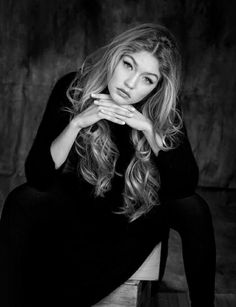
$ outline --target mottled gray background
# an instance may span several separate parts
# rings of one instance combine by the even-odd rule
[[[0,0],[0,147],[0,205],[10,190],[25,181],[24,172],[24,162],[31,145],[53,86],[58,78],[69,72],[77,69],[86,55],[105,43],[111,38],[136,22],[154,22],[164,24],[176,35],[180,43],[184,60],[184,81],[181,95],[185,119],[191,144],[200,169],[199,187],[208,187],[226,190],[236,188],[236,115],[235,108],[236,88],[235,84],[236,60],[236,22],[234,1],[200,0],[94,0],[54,0],[49,1],[37,0]],[[230,235],[236,226],[231,221]]]

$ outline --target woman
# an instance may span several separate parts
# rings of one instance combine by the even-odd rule
[[[214,306],[215,243],[210,211],[204,200],[194,192],[198,179],[198,169],[190,147],[177,98],[180,84],[181,61],[175,39],[166,28],[153,24],[143,24],[126,31],[118,36],[110,43],[87,58],[78,73],[68,74],[57,83],[52,92],[35,140],[26,161],[25,168],[27,183],[12,191],[6,201],[2,215],[1,230],[2,267],[9,278],[8,289],[10,293],[10,301],[7,306],[58,306],[91,306],[108,294],[131,276],[143,262],[155,245],[165,237],[170,227],[178,231],[182,239],[184,262],[192,306]]]

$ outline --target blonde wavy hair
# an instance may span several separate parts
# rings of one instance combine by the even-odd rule
[[[92,104],[91,93],[102,93],[107,87],[108,81],[111,77],[118,63],[125,54],[130,54],[144,50],[154,55],[159,62],[159,67],[161,78],[157,86],[141,103],[140,111],[152,121],[154,135],[158,134],[161,138],[162,142],[160,149],[166,151],[174,148],[178,134],[182,125],[181,117],[176,108],[178,91],[180,86],[181,60],[176,41],[170,32],[163,26],[148,23],[136,26],[115,37],[111,42],[86,58],[76,77],[71,84],[67,91],[67,96],[72,104],[69,110],[72,118],[87,108]],[[137,130],[132,129],[131,138],[135,152],[125,172],[125,185],[123,193],[123,204],[117,214],[124,214],[128,217],[130,222],[147,213],[155,206],[160,204],[158,193],[160,186],[160,178],[158,170],[152,163],[151,154],[151,148],[144,135]],[[80,157],[77,171],[88,182],[94,186],[94,195],[103,197],[106,192],[111,189],[111,180],[115,174],[122,176],[116,172],[115,168],[119,153],[118,148],[111,138],[109,123],[105,120],[100,120],[95,124],[80,131],[75,142],[76,151]]]

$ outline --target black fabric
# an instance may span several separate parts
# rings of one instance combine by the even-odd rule
[[[103,197],[94,198],[93,187],[76,174],[75,169],[79,159],[73,146],[66,162],[56,171],[49,149],[51,143],[69,122],[69,114],[61,111],[61,107],[70,105],[65,93],[75,74],[71,73],[60,80],[54,88],[32,147],[26,160],[25,169],[27,183],[16,188],[9,195],[5,203],[0,224],[0,264],[1,268],[0,285],[2,292],[0,296],[1,306],[11,307],[48,306],[89,306],[97,302],[125,281],[135,272],[151,251],[153,247],[165,237],[170,226],[180,232],[183,242],[184,260],[191,296],[195,302],[199,302],[199,291],[202,285],[208,284],[209,292],[202,292],[204,297],[209,304],[208,307],[212,306],[214,265],[214,238],[210,214],[207,205],[194,192],[198,178],[198,169],[185,131],[180,146],[169,152],[160,152],[157,158],[152,154],[153,164],[157,166],[160,172],[162,186],[160,191],[161,205],[155,207],[146,215],[131,223],[124,216],[112,213],[122,204],[122,193],[124,185],[123,177],[115,176],[112,181],[112,189]],[[124,172],[133,154],[133,147],[129,140],[130,129],[127,125],[122,126],[109,122],[112,136],[118,147],[120,154],[116,167],[118,171]],[[200,282],[201,267],[205,270],[204,275],[208,276],[205,280]],[[202,231],[197,231],[200,224]],[[10,302],[3,302],[10,297]]]
[[[80,209],[78,201],[75,197],[77,192],[71,179],[69,177],[55,183],[49,191],[43,192],[35,189],[26,184],[18,187],[10,193],[5,203],[2,215],[0,247],[6,253],[1,253],[1,290],[6,289],[6,276],[10,277],[8,288],[12,304],[8,306],[90,306],[109,293],[129,278],[132,274],[142,263],[154,247],[162,238],[167,230],[167,224],[163,207],[159,206],[148,215],[130,224],[120,216],[109,214],[107,210],[94,207],[88,211],[89,203],[83,204],[84,208]],[[4,297],[0,296],[0,303]],[[1,306],[5,305],[2,301]]]
[[[207,307],[214,307],[215,276],[216,264],[216,249],[214,231],[211,214],[209,207],[205,200],[197,194],[195,192],[193,195],[185,198],[173,200],[166,202],[165,206],[168,218],[168,223],[169,227],[177,231],[181,237],[183,258],[186,277],[188,283],[190,298],[192,303],[191,306],[194,307],[200,306]]]
[[[106,223],[97,216],[97,220],[84,216],[84,212],[79,210],[76,203],[68,189],[73,189],[73,184],[68,180],[53,186],[50,191],[44,192],[39,191],[26,184],[18,187],[11,192],[6,200],[0,225],[0,287],[1,291],[0,302],[2,307],[57,306],[91,306],[108,294],[132,275],[147,256],[155,245],[165,237],[169,227],[177,231],[182,239],[183,256],[186,275],[193,307],[198,306],[214,307],[215,249],[214,233],[211,215],[207,203],[197,194],[181,199],[169,201],[158,207],[152,214],[129,225],[125,224],[121,233],[120,222],[112,220],[110,224]],[[10,302],[5,301],[10,298]]]

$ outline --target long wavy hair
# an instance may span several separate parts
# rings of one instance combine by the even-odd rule
[[[181,66],[181,59],[176,41],[172,34],[163,26],[148,23],[136,26],[115,37],[111,42],[87,57],[67,91],[67,96],[72,104],[69,110],[72,118],[93,104],[90,93],[102,93],[107,87],[108,81],[112,76],[117,64],[125,54],[130,54],[144,50],[150,52],[159,62],[159,67],[161,78],[156,87],[141,103],[140,111],[152,122],[154,136],[160,136],[156,140],[160,150],[166,151],[175,147],[177,136],[182,125],[181,117],[176,108],[178,91],[180,86]],[[155,206],[160,204],[158,193],[160,186],[160,177],[157,167],[152,164],[151,153],[151,147],[142,133],[133,128],[130,135],[135,151],[124,175],[125,183],[123,194],[123,204],[117,213],[126,215],[130,222],[147,213]],[[80,157],[77,170],[78,174],[82,175],[85,180],[94,186],[94,195],[103,197],[111,187],[111,180],[115,174],[122,176],[116,172],[115,168],[119,153],[117,146],[112,140],[109,125],[106,120],[100,120],[95,124],[81,130],[76,138],[75,145],[76,151]]]

